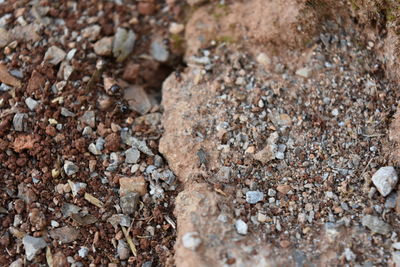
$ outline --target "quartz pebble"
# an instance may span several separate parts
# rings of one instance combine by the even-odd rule
[[[169,29],[170,33],[174,34],[178,34],[182,32],[184,30],[185,26],[182,24],[177,23],[173,22],[170,25]]]
[[[247,235],[248,231],[248,227],[246,223],[242,220],[240,219],[235,222],[235,227],[238,233],[242,235]]]
[[[182,243],[185,248],[195,251],[200,245],[202,241],[200,237],[198,232],[186,232],[182,237]]]
[[[166,47],[162,41],[161,39],[155,39],[151,44],[150,52],[151,52],[152,57],[156,60],[160,62],[164,62],[168,60],[169,54],[169,53]]]
[[[121,62],[125,60],[128,55],[132,52],[136,39],[136,34],[131,30],[127,31],[126,29],[122,28],[117,28],[116,35],[115,33],[112,50],[113,56],[118,60],[116,61]]]
[[[390,194],[390,193],[398,182],[398,176],[396,171],[392,166],[388,166],[386,167],[382,167],[373,175],[372,180],[373,183],[382,196],[386,197],[386,196]]]

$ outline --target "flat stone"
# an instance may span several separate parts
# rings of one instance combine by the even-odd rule
[[[135,147],[133,147],[125,151],[125,163],[130,164],[134,164],[138,162],[140,157],[140,153],[138,149]]]
[[[235,225],[235,227],[238,233],[242,235],[247,235],[248,231],[248,227],[246,223],[243,220],[239,219],[240,220],[236,220]]]
[[[57,240],[65,244],[70,243],[76,240],[80,236],[80,232],[78,230],[73,227],[68,226],[64,226],[64,227],[54,229],[49,232],[51,237],[52,238]]]
[[[147,192],[147,185],[145,180],[143,176],[139,176],[135,177],[123,177],[119,179],[120,188],[119,193],[121,197],[126,195],[131,192],[135,193],[139,193],[142,196],[146,194]]]
[[[186,232],[182,237],[182,243],[184,247],[191,250],[196,251],[199,246],[201,245],[202,241],[202,240],[200,237],[198,232]]]
[[[24,245],[26,257],[28,261],[30,261],[34,259],[36,255],[39,251],[47,246],[47,244],[44,240],[43,238],[36,238],[26,234],[22,240],[23,245]]]
[[[112,55],[112,51],[113,37],[104,37],[96,42],[93,47],[96,54],[100,56],[110,56]]]
[[[131,223],[131,219],[130,216],[122,214],[115,214],[106,220],[115,228],[120,228],[119,225],[127,227],[130,227]]]
[[[258,202],[263,200],[264,198],[264,193],[263,193],[259,191],[248,191],[246,194],[246,202],[250,203],[251,204],[256,204]]]
[[[78,172],[79,171],[79,167],[72,162],[67,160],[66,160],[63,167],[65,172],[68,176],[70,176]]]
[[[392,166],[388,166],[386,167],[382,167],[373,175],[372,180],[373,183],[382,196],[386,197],[386,196],[390,194],[390,193],[398,182],[398,176],[396,171]]]
[[[383,220],[376,216],[369,215],[365,215],[362,219],[362,225],[370,229],[372,232],[380,234],[385,235],[391,232],[392,231],[392,227],[387,223],[383,221]]]
[[[120,198],[120,205],[123,213],[128,215],[133,214],[136,210],[138,205],[140,193],[130,192]]]
[[[44,61],[46,61],[53,65],[57,65],[58,64],[64,59],[66,55],[65,51],[60,48],[56,46],[53,46],[49,47],[45,54],[44,59]]]

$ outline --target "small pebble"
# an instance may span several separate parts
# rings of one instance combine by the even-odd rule
[[[246,223],[242,220],[240,219],[235,222],[235,227],[238,233],[242,235],[247,235],[248,231],[248,227]]]
[[[64,163],[64,170],[67,175],[70,176],[78,172],[79,171],[79,167],[72,162],[67,160]]]
[[[191,250],[196,251],[202,242],[201,238],[199,237],[199,233],[197,232],[186,232],[182,237],[182,243],[184,247]]]
[[[264,193],[263,193],[259,191],[248,191],[246,194],[246,202],[250,203],[251,204],[256,204],[258,202],[263,200],[264,198]]]
[[[372,180],[373,183],[382,196],[386,197],[386,196],[390,194],[390,193],[396,185],[398,181],[398,176],[396,171],[392,166],[388,166],[386,167],[382,167],[373,175]]]

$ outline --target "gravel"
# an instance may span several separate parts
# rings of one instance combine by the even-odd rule
[[[258,202],[263,201],[264,197],[264,193],[263,193],[259,191],[248,191],[246,194],[246,202],[250,203],[251,204],[256,204]]]
[[[79,167],[72,162],[67,160],[67,161],[64,162],[64,166],[63,166],[65,173],[69,176],[71,176],[75,174],[79,171]]]
[[[243,220],[239,219],[240,220],[236,220],[235,225],[236,230],[239,234],[243,235],[247,235],[248,231],[248,226]]]

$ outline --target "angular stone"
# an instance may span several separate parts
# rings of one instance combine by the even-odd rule
[[[388,166],[386,167],[382,167],[373,175],[372,180],[373,184],[374,184],[381,195],[385,197],[390,194],[390,193],[398,182],[398,176],[396,171],[392,166]]]
[[[258,202],[263,200],[264,198],[264,193],[263,193],[259,191],[248,191],[246,194],[246,202],[250,203],[251,204],[256,204]]]
[[[44,61],[46,61],[53,65],[57,65],[58,64],[64,59],[66,55],[65,51],[60,48],[56,46],[53,46],[49,47],[45,54],[44,59]]]
[[[152,105],[148,96],[143,87],[134,85],[136,86],[131,86],[125,89],[124,92],[124,99],[128,102],[130,109],[137,112],[141,114],[145,114],[151,110],[152,106]]]
[[[130,164],[134,164],[138,162],[140,157],[140,153],[138,149],[135,147],[133,147],[125,151],[125,163]]]
[[[37,107],[39,103],[39,102],[34,99],[30,97],[29,97],[25,99],[25,103],[27,106],[29,110],[34,111]]]
[[[79,167],[72,162],[67,160],[66,160],[63,167],[65,172],[68,176],[70,176],[78,172],[79,171]]]
[[[139,193],[132,192],[130,192],[123,196],[120,198],[120,205],[123,213],[128,215],[133,214],[136,210],[138,205],[139,199]]]
[[[112,49],[113,37],[104,37],[95,43],[93,47],[96,54],[100,56],[110,56],[112,53]]]
[[[25,131],[27,127],[27,121],[28,115],[25,113],[17,113],[14,115],[13,122],[14,130],[17,131]]]
[[[254,159],[255,159],[265,164],[274,159],[275,159],[276,154],[277,150],[277,146],[276,143],[278,139],[278,134],[277,132],[273,132],[268,138],[267,140],[267,144],[262,150],[258,152],[254,155]]]
[[[39,251],[47,246],[47,244],[44,240],[43,238],[36,238],[29,235],[25,235],[23,239],[22,238],[22,242],[25,248],[25,252],[27,260],[29,261],[33,260],[36,255]]]
[[[132,52],[135,42],[136,38],[136,34],[131,30],[127,31],[126,29],[122,28],[117,28],[117,31],[114,38],[112,51],[114,56],[117,60],[119,62],[120,62],[124,61],[127,56]]]
[[[248,231],[248,227],[246,223],[242,220],[240,219],[235,222],[235,227],[238,233],[242,235],[247,235]]]
[[[383,220],[376,216],[369,215],[365,215],[362,219],[362,225],[365,226],[371,230],[372,232],[380,234],[385,235],[391,232],[392,231],[392,227],[387,223],[383,221]]]
[[[128,246],[126,242],[123,240],[118,240],[118,244],[117,249],[118,256],[120,260],[124,260],[128,259],[130,255],[130,251]]]
[[[95,112],[93,111],[86,111],[80,118],[80,120],[82,123],[87,125],[94,129],[95,125]]]

